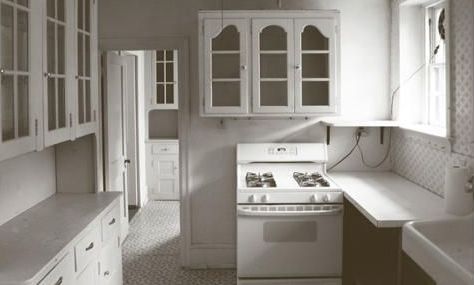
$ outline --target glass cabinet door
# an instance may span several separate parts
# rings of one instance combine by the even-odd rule
[[[30,51],[30,47],[31,35],[30,31],[31,9],[29,1],[23,0],[10,1],[4,0],[0,0],[0,21],[1,27],[0,50],[0,114],[1,118],[0,123],[1,134],[0,141],[1,150],[4,151],[3,146],[10,144],[15,144],[20,148],[24,148],[24,151],[30,151],[35,149],[34,119],[31,113],[31,101],[30,86],[31,82]],[[3,152],[0,157],[4,157]],[[21,152],[18,148],[16,151]]]
[[[45,35],[46,35],[44,72],[45,98],[45,145],[48,146],[65,140],[70,137],[70,127],[72,123],[69,117],[68,103],[66,87],[66,60],[68,56],[66,49],[66,39],[67,23],[71,19],[67,19],[66,6],[66,0],[46,0]]]
[[[248,112],[248,92],[249,86],[248,81],[249,71],[248,64],[249,60],[248,55],[248,39],[249,27],[248,20],[242,19],[226,19],[222,20],[214,19],[206,19],[204,23],[204,92],[205,103],[204,112],[210,114],[244,114]]]
[[[293,35],[293,20],[289,19],[257,19],[252,21],[253,67],[253,76],[254,82],[253,87],[254,103],[253,101],[254,112],[259,113],[286,113],[294,111],[294,71],[295,67],[293,58],[294,54]]]
[[[152,60],[152,68],[154,71],[154,76],[155,80],[154,89],[155,91],[152,97],[152,106],[156,109],[178,109],[178,50],[157,50],[153,51]]]
[[[77,0],[76,15],[76,31],[77,37],[76,41],[77,47],[77,98],[77,121],[79,126],[87,124],[96,121],[96,111],[94,110],[92,94],[92,75],[91,73],[92,59],[91,55],[92,49],[91,41],[92,33],[91,29],[93,25],[92,8],[92,0]]]
[[[299,113],[332,113],[336,111],[336,104],[335,100],[336,88],[336,55],[337,49],[335,39],[337,25],[334,19],[300,19],[295,21],[295,63],[296,67],[295,80],[295,111]]]

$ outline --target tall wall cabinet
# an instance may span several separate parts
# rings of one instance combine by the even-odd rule
[[[340,108],[339,99],[339,11],[313,11],[226,11],[224,15],[217,11],[205,11],[200,13],[200,84],[202,105],[201,116],[308,116],[337,114]]]
[[[0,150],[0,161],[28,152],[42,149],[55,144],[93,133],[97,130],[98,87],[97,36],[97,0],[0,0],[0,23],[1,27],[0,42],[0,72],[1,76],[0,99],[0,127],[1,131]]]

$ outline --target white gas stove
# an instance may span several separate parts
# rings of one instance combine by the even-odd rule
[[[287,285],[291,284],[312,285],[341,285],[342,265],[342,231],[343,193],[339,187],[326,173],[327,151],[325,144],[238,144],[237,149],[237,275],[239,284],[272,284]]]

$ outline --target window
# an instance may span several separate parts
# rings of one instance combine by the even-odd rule
[[[446,97],[447,93],[446,86],[446,70],[447,66],[446,57],[446,12],[445,1],[426,8],[426,38],[427,70],[426,83],[427,81],[426,94],[426,120],[428,125],[439,128],[446,128]]]
[[[448,119],[449,91],[449,58],[448,54],[449,48],[449,17],[448,0],[436,1],[431,0],[420,1],[409,0],[400,5],[400,28],[400,96],[398,113],[400,122],[407,128],[441,137],[447,137],[449,133]]]

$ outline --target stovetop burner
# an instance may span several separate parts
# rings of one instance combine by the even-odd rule
[[[294,172],[293,175],[294,178],[300,187],[328,187],[330,186],[329,182],[325,179],[323,177],[320,173],[314,172],[316,173],[308,173]]]
[[[259,173],[247,172],[246,177],[247,188],[248,187],[256,188],[257,187],[268,188],[272,188],[276,187],[276,183],[272,173],[270,172],[265,173],[261,174]]]

